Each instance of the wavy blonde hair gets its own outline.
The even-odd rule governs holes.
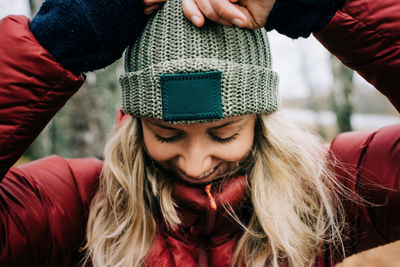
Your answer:
[[[254,143],[250,159],[252,164],[248,174],[248,188],[253,208],[253,213],[248,224],[244,225],[229,208],[225,207],[244,229],[243,235],[238,242],[233,255],[232,266],[244,265],[253,267],[269,265],[275,267],[284,262],[291,266],[311,266],[325,243],[341,247],[341,232],[344,224],[343,213],[338,196],[337,188],[341,188],[327,165],[326,154],[317,138],[286,123],[277,113],[258,116]],[[180,223],[171,194],[171,180],[162,176],[153,165],[144,148],[140,120],[130,117],[125,124],[113,134],[105,149],[105,158],[99,188],[92,202],[87,227],[86,257],[95,266],[142,266],[155,238],[156,228],[155,222],[157,214],[161,215],[166,224],[172,229]]]

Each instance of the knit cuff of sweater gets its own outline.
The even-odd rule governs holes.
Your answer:
[[[39,11],[30,23],[30,29],[33,34],[41,45],[62,65],[76,74],[106,67],[122,56],[124,49],[139,36],[144,26],[145,21],[143,0],[75,0],[71,1],[59,0],[47,0],[41,7]]]
[[[312,33],[323,29],[333,17],[336,12],[343,4],[346,0],[276,0],[274,6],[269,15],[267,23],[265,27],[268,31],[274,29],[290,38],[307,37]]]

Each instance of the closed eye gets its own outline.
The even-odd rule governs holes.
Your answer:
[[[229,137],[225,138],[221,138],[215,135],[211,134],[210,135],[213,140],[220,143],[224,144],[233,142],[235,140],[239,134],[237,133],[235,133],[235,134]]]
[[[170,137],[164,137],[159,135],[155,133],[156,134],[154,134],[157,139],[162,143],[171,143],[177,141],[181,138],[182,134],[180,134]]]

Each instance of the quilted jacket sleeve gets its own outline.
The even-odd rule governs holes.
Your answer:
[[[347,240],[348,250],[348,256],[354,253],[371,248],[400,239],[400,158],[400,125],[395,125],[382,128],[375,132],[359,132],[345,133],[338,136],[334,139],[331,145],[331,153],[333,153],[340,163],[334,169],[340,181],[370,203],[364,203],[353,197],[351,201],[344,198],[345,208],[350,226],[349,240]]]
[[[78,266],[78,262],[82,259],[80,252],[84,240],[86,224],[90,202],[97,185],[97,181],[102,165],[101,161],[93,158],[79,159],[66,159],[56,156],[51,156],[17,167],[12,167],[8,172],[0,185],[0,226],[1,230],[0,241],[0,266],[24,267],[29,266]]]
[[[339,58],[344,64],[355,70],[389,99],[399,112],[400,110],[400,84],[398,80],[400,75],[400,2],[397,0],[387,0],[383,1],[369,0],[347,0],[341,9],[338,10],[328,24],[319,32],[314,34],[317,39],[333,54]]]
[[[28,23],[28,18],[21,16],[10,16],[0,21],[0,149],[0,180],[24,152],[55,114],[79,88],[83,82],[83,77],[77,76],[66,70],[59,64],[53,60],[52,56],[39,44],[29,30]]]
[[[83,83],[83,77],[74,75],[56,62],[52,57],[36,40],[29,30],[27,18],[20,16],[10,16],[0,21],[0,220],[0,266],[75,266],[80,257],[79,250],[84,237],[88,206],[96,186],[102,163],[96,159],[79,159],[69,160],[54,156],[36,161],[23,166],[10,168],[28,147],[49,121]]]

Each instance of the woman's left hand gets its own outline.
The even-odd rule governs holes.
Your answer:
[[[205,17],[217,23],[228,26],[233,24],[241,28],[256,29],[264,27],[267,21],[268,16],[276,0],[182,0],[183,11],[186,17],[194,24],[199,27],[203,26],[205,21]]]
[[[144,0],[144,14],[147,15],[151,14],[153,12],[158,9],[162,7],[162,5],[168,0]]]

